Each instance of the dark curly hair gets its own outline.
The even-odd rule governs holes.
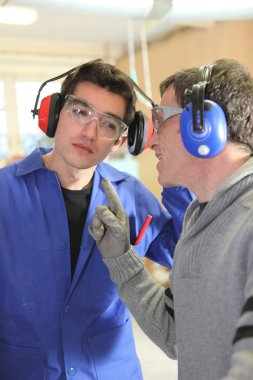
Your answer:
[[[101,87],[102,87],[111,92],[120,95],[125,99],[126,105],[126,110],[123,121],[128,125],[133,120],[135,111],[136,97],[134,89],[133,82],[129,76],[124,73],[114,65],[105,62],[101,59],[95,59],[83,64],[79,66],[70,74],[65,79],[62,84],[61,91],[63,100],[67,94],[73,94],[76,87],[80,82],[88,81]]]

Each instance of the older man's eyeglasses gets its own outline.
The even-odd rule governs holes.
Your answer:
[[[152,109],[152,120],[155,132],[158,133],[159,133],[161,125],[170,118],[176,115],[181,114],[183,110],[182,108],[174,107],[157,106]]]
[[[66,96],[64,106],[65,110],[69,113],[72,119],[79,123],[83,125],[87,124],[93,120],[97,120],[98,136],[104,139],[111,140],[115,140],[119,139],[122,135],[128,128],[126,124],[120,119],[113,115],[107,114],[102,112],[98,110],[92,105],[85,101],[71,94]]]

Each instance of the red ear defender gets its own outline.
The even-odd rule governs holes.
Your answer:
[[[153,133],[153,125],[152,120],[145,115],[142,111],[136,111],[135,116],[133,122],[129,125],[128,132],[128,147],[129,153],[133,155],[137,155],[143,152],[148,147],[149,141]],[[157,106],[150,97],[132,80],[133,85],[136,91],[153,107]]]
[[[154,132],[153,124],[151,118],[149,118],[145,115],[144,115],[146,119],[145,124],[146,124],[145,128],[146,134],[145,141],[145,145],[143,149],[144,150],[148,148],[149,146],[149,142]]]
[[[37,114],[39,127],[48,137],[54,137],[59,119],[60,112],[63,105],[62,95],[59,93],[55,93],[42,99],[39,110],[37,107],[41,91],[47,83],[60,79],[71,74],[80,68],[76,67],[62,74],[47,80],[48,81],[43,82],[39,89],[33,110],[31,110],[34,119]],[[153,133],[153,125],[151,120],[141,111],[136,111],[134,121],[129,125],[128,132],[128,149],[131,155],[135,155],[139,154],[148,147],[149,140]],[[155,107],[156,105],[149,96],[145,94],[139,86],[130,78],[135,89],[152,107]]]
[[[31,110],[34,119],[36,115],[39,117],[38,123],[41,130],[49,137],[54,137],[59,118],[59,115],[63,104],[62,97],[61,93],[55,93],[42,99],[39,110],[37,107],[41,91],[47,83],[60,79],[74,72],[78,68],[76,67],[62,74],[47,80],[47,81],[43,82],[39,89],[35,102],[34,108]]]
[[[38,124],[40,129],[49,137],[54,137],[59,118],[59,116],[62,104],[61,98],[61,94],[59,93],[55,93],[53,94],[48,96],[42,99],[39,110],[38,111]]]
[[[127,139],[129,153],[133,155],[137,155],[143,152],[148,146],[149,141],[153,133],[153,125],[151,119],[146,116],[142,111],[136,111],[135,113],[135,117],[133,121],[129,126],[128,131],[128,141]]]

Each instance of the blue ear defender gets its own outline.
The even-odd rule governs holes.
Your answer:
[[[212,100],[204,99],[205,91],[206,86],[210,80],[213,65],[207,65],[200,68],[201,79],[197,84],[193,85],[192,90],[190,90],[192,102],[185,107],[180,118],[180,128],[182,140],[185,147],[189,153],[196,157],[205,158],[213,157],[221,152],[224,148],[227,142],[227,123],[224,111],[220,105]]]
[[[212,157],[220,153],[224,148],[227,141],[227,124],[225,115],[223,109],[216,103],[210,100],[204,100],[204,117],[203,130],[195,131],[192,114],[193,112],[193,106],[191,102],[182,112],[180,120],[180,126],[181,134],[184,145],[188,152],[194,156],[203,158],[208,157]],[[197,120],[200,121],[200,116],[197,114]]]

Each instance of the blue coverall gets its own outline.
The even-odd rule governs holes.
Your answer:
[[[97,205],[107,203],[100,185],[103,178],[110,180],[115,188],[129,217],[131,242],[134,242],[147,215],[151,214],[153,218],[140,244],[135,247],[140,254],[169,267],[172,263],[172,255],[178,238],[185,209],[192,198],[188,190],[181,188],[166,189],[166,197],[172,201],[167,205],[178,219],[173,226],[172,218],[148,190],[133,176],[119,171],[105,163],[99,164],[95,170],[93,186],[87,219],[84,228],[80,252],[73,279],[71,277],[69,230],[64,200],[56,173],[45,168],[41,156],[46,151],[39,147],[22,161],[13,164],[0,170],[0,321],[0,380],[142,380],[140,364],[136,354],[129,312],[119,298],[115,286],[111,281],[108,272],[94,241],[87,230]],[[173,201],[177,206],[173,210]]]

